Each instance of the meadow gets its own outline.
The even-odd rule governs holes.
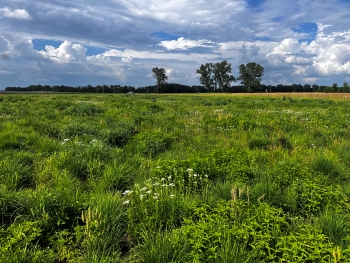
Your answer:
[[[297,96],[293,94],[277,96],[256,94],[252,95],[165,95],[59,94],[0,94],[0,262],[56,262],[110,263],[115,262],[173,263],[188,262],[228,263],[259,262],[350,262],[350,100],[344,97],[334,98]]]

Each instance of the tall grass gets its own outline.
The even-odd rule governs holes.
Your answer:
[[[232,94],[142,95],[128,96],[112,94],[7,95],[0,98],[0,262],[294,262],[298,257],[300,262],[331,262],[333,254],[345,262],[350,261],[348,223],[350,208],[349,176],[350,172],[348,100],[315,97],[309,98],[294,94],[281,94],[253,94],[242,96]]]

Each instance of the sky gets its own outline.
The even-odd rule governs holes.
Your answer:
[[[168,77],[168,82],[189,85],[199,85],[199,76],[195,73],[201,64],[220,62],[226,59],[232,66],[234,77],[239,77],[238,65],[253,62],[259,63],[265,69],[262,81],[265,85],[290,84],[306,84],[331,85],[336,82],[340,87],[345,81],[350,83],[350,0],[169,0],[76,0],[72,1],[64,0],[0,0],[0,90],[6,87],[19,86],[24,87],[33,84],[82,86],[89,85],[126,85],[141,87],[155,84],[155,80],[152,76],[152,68],[160,67],[165,69]]]

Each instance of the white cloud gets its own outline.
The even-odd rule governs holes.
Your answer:
[[[308,83],[314,83],[320,78],[313,77],[309,77],[307,78],[302,78],[302,81]]]
[[[313,60],[312,58],[308,58],[297,56],[292,55],[294,56],[289,56],[285,58],[285,62],[289,64],[294,64],[307,65],[312,64]]]
[[[168,68],[166,69],[165,70],[167,77],[168,75],[168,80],[173,81],[179,78],[177,78],[178,72],[178,70],[172,68]]]
[[[4,16],[5,17],[18,19],[25,20],[29,20],[33,19],[31,17],[26,10],[22,9],[17,9],[11,10],[10,8],[6,7],[2,8],[0,8],[0,15]]]
[[[123,57],[122,56],[121,61],[127,63],[131,63],[132,61],[132,57]]]
[[[147,51],[141,51],[129,49],[121,50],[111,49],[111,50],[104,52],[103,55],[105,57],[118,57],[122,58],[127,57],[131,57],[134,59],[145,59],[143,60],[149,59],[164,60],[164,61],[168,60],[185,61],[195,61],[199,62],[208,60],[212,60],[216,58],[218,56],[215,54],[208,54],[192,53],[188,54],[184,53],[171,53],[152,51],[151,50]]]
[[[301,43],[296,39],[289,38],[282,40],[282,41],[277,47],[273,48],[272,52],[269,54],[277,54],[286,55],[290,55],[298,53],[304,49],[307,45],[305,42]]]
[[[209,48],[214,47],[210,44],[214,44],[214,42],[207,40],[194,40],[186,39],[183,37],[181,37],[177,40],[165,41],[161,41],[161,43],[157,45],[165,47],[168,50],[186,50],[197,47],[202,47]]]
[[[71,42],[66,40],[57,48],[48,45],[45,47],[45,51],[39,51],[39,53],[45,57],[51,58],[53,60],[57,62],[63,62],[79,61],[83,61],[87,58],[85,54],[87,50],[83,45],[79,44],[75,44]]]

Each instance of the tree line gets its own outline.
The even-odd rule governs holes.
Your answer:
[[[156,80],[156,85],[141,87],[136,88],[132,86],[110,85],[100,85],[94,86],[90,85],[72,87],[74,86],[56,85],[52,86],[48,85],[31,85],[27,87],[6,87],[4,91],[33,92],[37,91],[52,92],[91,93],[183,93],[225,92],[230,93],[257,92],[345,92],[350,93],[350,85],[345,81],[340,88],[336,82],[331,86],[322,86],[306,84],[302,85],[300,84],[284,85],[280,84],[276,85],[269,85],[261,84],[262,77],[264,74],[264,69],[261,65],[254,62],[250,62],[246,64],[242,64],[238,67],[240,75],[237,78],[232,75],[232,69],[231,64],[224,60],[222,62],[214,63],[207,63],[203,64],[195,71],[199,78],[200,85],[195,85],[191,86],[174,83],[167,83],[168,76],[165,69],[156,67],[152,69],[152,75]],[[240,81],[240,85],[233,85],[231,84]]]
[[[51,92],[92,93],[126,93],[130,92],[139,93],[157,93],[157,85],[154,85],[136,88],[131,86],[109,85],[86,86],[82,87],[80,86],[76,87],[68,86],[31,85],[27,87],[8,87],[4,89],[7,91],[30,92],[40,91]],[[299,84],[285,85],[280,84],[278,85],[269,85],[261,84],[260,90],[257,92],[346,92],[350,93],[349,85],[345,81],[342,87],[335,84],[332,86],[323,86],[306,84],[304,85]],[[161,92],[166,93],[207,93],[208,91],[204,85],[195,85],[191,86],[174,83],[167,83],[162,85]],[[228,87],[223,86],[223,89],[218,89],[212,92],[218,93],[222,92],[231,93],[243,93],[248,91],[244,85],[232,85]]]

